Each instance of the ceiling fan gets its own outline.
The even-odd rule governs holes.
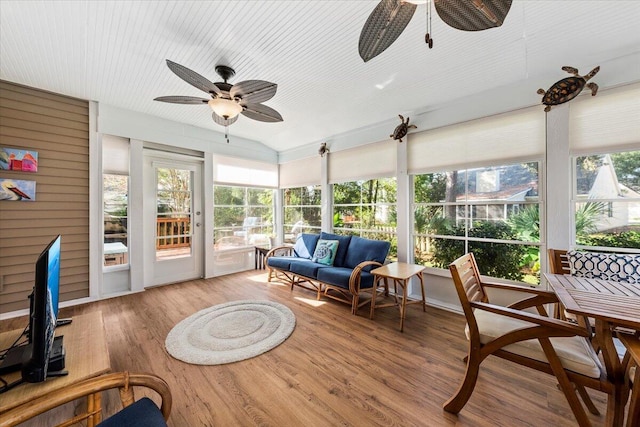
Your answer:
[[[359,52],[362,59],[366,62],[382,53],[399,37],[410,21],[413,16],[418,4],[424,4],[429,0],[381,0],[368,18],[361,32],[359,42]],[[459,30],[470,31],[478,31],[501,26],[511,6],[512,0],[432,0],[439,16],[448,25]],[[430,35],[430,5],[427,5],[427,33],[424,39],[431,49],[433,45],[433,40]]]
[[[213,83],[197,73],[179,64],[167,59],[166,63],[170,70],[186,82],[210,95],[210,99],[187,96],[168,96],[158,97],[153,100],[157,101],[180,104],[189,104],[193,105],[208,104],[213,111],[212,116],[215,123],[226,127],[236,122],[240,113],[251,119],[264,122],[281,122],[284,118],[273,108],[261,104],[274,96],[277,89],[277,84],[261,80],[247,80],[232,85],[227,81],[235,75],[235,70],[225,65],[216,65],[215,70],[225,82]]]

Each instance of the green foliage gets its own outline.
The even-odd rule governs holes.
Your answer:
[[[333,227],[335,227],[340,228],[344,226],[343,220],[342,219],[340,213],[336,212],[333,216]]]
[[[481,273],[485,275],[519,281],[523,279],[524,275],[521,270],[521,264],[528,250],[524,245],[485,242],[469,241],[469,251],[474,253]],[[516,240],[517,236],[509,225],[504,222],[477,222],[469,231],[469,237],[509,240]],[[434,246],[433,262],[436,267],[447,268],[450,263],[463,253],[464,241],[445,239],[437,239],[433,242]],[[464,236],[464,226],[453,227],[454,235]]]
[[[519,240],[525,241],[536,242],[540,242],[540,222],[539,207],[536,205],[528,205],[518,213],[509,217],[507,222],[512,228]]]
[[[618,233],[604,233],[588,235],[582,235],[577,237],[577,243],[581,245],[590,246],[595,246],[619,248],[629,248],[640,249],[640,231],[634,230],[631,230]]]
[[[606,208],[606,204],[603,202],[587,202],[578,208],[575,217],[575,225],[576,235],[580,237],[581,236],[597,231],[597,224],[598,220],[604,212]]]

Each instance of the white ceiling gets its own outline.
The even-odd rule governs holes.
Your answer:
[[[232,134],[260,142],[281,153],[384,123],[379,139],[387,138],[402,112],[417,123],[444,106],[469,99],[479,111],[500,111],[499,102],[520,106],[537,104],[541,98],[535,91],[567,76],[560,66],[572,65],[585,74],[598,64],[603,68],[593,80],[602,88],[640,79],[640,1],[514,1],[502,27],[480,32],[464,32],[448,27],[434,13],[432,35],[435,41],[431,51],[424,43],[426,5],[420,6],[406,30],[387,51],[365,64],[358,55],[359,31],[378,1],[49,1],[24,1],[0,0],[0,79],[156,116],[222,133],[224,129],[213,123],[208,106],[174,105],[152,101],[155,97],[169,95],[207,96],[178,78],[164,65],[167,58],[193,70],[213,81],[220,81],[213,68],[218,64],[233,66],[237,73],[231,84],[250,79],[268,80],[279,84],[276,97],[264,103],[282,113],[283,123],[261,123],[242,116],[230,129]]]

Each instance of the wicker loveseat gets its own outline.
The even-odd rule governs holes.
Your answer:
[[[272,249],[266,256],[266,264],[268,272],[268,281],[278,278],[290,284],[292,289],[296,285],[316,291],[317,299],[325,296],[351,305],[353,315],[357,309],[369,301],[360,301],[361,290],[374,288],[374,277],[369,271],[384,264],[390,248],[390,242],[366,239],[355,236],[343,236],[323,232],[319,234],[301,234],[293,247],[280,247]],[[337,248],[332,265],[315,262],[314,256],[319,240],[330,241],[337,241]]]

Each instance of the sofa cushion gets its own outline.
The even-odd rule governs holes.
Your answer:
[[[99,427],[166,427],[167,425],[160,410],[152,400],[145,396],[137,401],[98,424]]]
[[[323,232],[320,233],[320,239],[329,240],[338,240],[339,242],[337,250],[335,259],[333,265],[339,267],[344,267],[346,255],[351,237],[352,236],[344,236]]]
[[[345,267],[354,268],[360,263],[364,261],[375,261],[384,264],[390,248],[390,242],[373,240],[353,236],[350,241],[344,265]],[[364,268],[364,271],[369,272],[375,266],[369,266]]]
[[[318,271],[317,278],[319,281],[346,289],[349,289],[349,279],[354,269],[345,267],[334,267],[330,268],[325,268]],[[373,285],[373,275],[363,271],[361,274],[360,288],[371,288]]]
[[[290,256],[272,256],[268,258],[267,263],[268,266],[282,270],[287,271],[289,270],[291,261],[294,260],[300,260],[301,258],[294,257]]]
[[[297,239],[295,244],[293,248],[294,255],[301,258],[311,259],[316,247],[316,245],[320,236],[318,234],[314,234],[302,233]]]
[[[334,262],[339,242],[338,240],[329,240],[319,239],[311,261],[326,265],[332,266]]]
[[[628,255],[609,253],[588,252],[576,251],[568,251],[567,256],[570,264],[571,274],[575,276],[582,277],[608,280],[640,285],[640,255]]]
[[[334,268],[329,266],[313,262],[309,260],[300,260],[292,260],[289,269],[290,272],[298,275],[313,279],[317,279],[317,274],[319,269],[327,269]]]

